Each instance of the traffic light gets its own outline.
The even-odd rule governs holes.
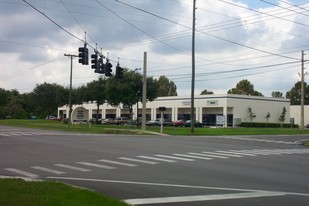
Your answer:
[[[93,54],[91,56],[92,61],[91,59],[92,66],[91,67],[93,70],[94,68],[96,72],[97,71],[99,70],[99,66],[98,57],[97,53]]]
[[[79,53],[78,58],[79,56],[79,63],[81,63],[83,65],[88,65],[89,63],[89,57],[88,48],[87,48],[85,43],[84,47],[81,47],[78,49]]]
[[[99,65],[98,64],[98,69],[95,70],[95,73],[104,74],[105,74],[105,63],[104,65],[103,60],[101,56],[98,61]]]
[[[109,77],[113,75],[111,73],[112,71],[111,67],[112,69],[112,65],[108,60],[105,65],[105,76],[108,76]]]
[[[123,78],[123,71],[124,69],[123,68],[118,65],[120,64],[117,64],[116,69],[116,78],[121,79]]]

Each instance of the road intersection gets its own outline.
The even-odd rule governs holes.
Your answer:
[[[305,136],[263,136],[202,137],[175,137],[119,135],[94,135],[59,132],[52,132],[18,128],[0,127],[0,154],[3,158],[0,163],[0,176],[20,176],[26,178],[56,180],[91,189],[119,198],[133,205],[189,205],[205,205],[205,202],[210,202],[215,205],[238,205],[242,204],[259,205],[267,204],[276,205],[288,205],[292,199],[296,205],[306,205],[309,199],[309,177],[308,173],[309,165],[309,149],[300,145],[301,140],[309,138]]]

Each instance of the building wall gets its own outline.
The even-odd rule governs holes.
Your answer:
[[[286,118],[285,123],[289,123],[290,121],[290,101],[286,99],[268,98],[260,97],[256,98],[252,97],[249,98],[245,96],[242,97],[238,97],[237,99],[233,98],[229,98],[229,104],[228,102],[229,107],[233,107],[234,109],[234,118],[241,118],[242,123],[243,122],[249,122],[251,121],[250,116],[248,112],[249,106],[252,110],[252,112],[257,116],[251,120],[253,121],[251,122],[267,122],[267,121],[266,117],[268,112],[270,113],[270,117],[268,120],[268,122],[276,123],[280,123],[279,118],[282,113],[284,106],[287,110],[286,114]]]
[[[250,122],[251,120],[248,112],[248,108],[251,108],[256,117],[252,119],[252,122],[267,122],[266,116],[269,111],[270,115],[268,122],[279,123],[279,118],[285,106],[287,111],[285,123],[290,123],[290,101],[286,99],[273,98],[239,95],[225,94],[223,95],[204,95],[196,96],[194,101],[196,120],[202,122],[209,121],[213,124],[216,124],[214,119],[224,116],[225,120],[224,125],[232,125],[235,118],[242,122]],[[147,108],[147,119],[155,119],[159,117],[161,113],[158,108],[163,106],[168,109],[164,112],[164,118],[170,118],[173,122],[180,118],[189,119],[191,111],[191,97],[176,97],[161,97],[152,102],[147,102],[146,106]],[[100,106],[100,114],[102,114],[102,118],[125,116],[129,114],[128,109],[122,107],[122,105],[115,107],[106,104]],[[91,104],[73,105],[73,112],[78,108],[83,107],[89,111],[89,119],[94,117],[96,113],[96,103]],[[137,117],[137,113],[141,116],[141,110],[142,104],[138,103],[139,108],[137,112],[137,105],[133,105],[133,115],[135,119]],[[58,108],[58,116],[61,114],[68,114],[68,107],[65,106]]]
[[[290,108],[290,116],[292,120],[293,118],[294,124],[296,124],[300,125],[301,113],[301,106],[299,105],[291,105]],[[304,105],[304,125],[307,126],[305,125],[309,124],[309,105]]]

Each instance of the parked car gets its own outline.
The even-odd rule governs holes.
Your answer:
[[[111,124],[121,125],[128,124],[129,120],[129,118],[127,117],[116,117],[115,119],[111,121],[113,123]]]
[[[59,118],[55,116],[48,116],[47,115],[46,120],[50,120],[61,121],[61,118]]]
[[[163,126],[173,126],[174,124],[171,120],[165,119],[163,119]],[[159,125],[161,125],[161,119],[157,119],[159,120]]]
[[[101,123],[101,119],[97,119],[99,120],[97,122],[96,118],[92,118],[90,119],[86,122],[93,124],[100,124]]]
[[[107,119],[102,119],[101,122],[101,124],[108,125],[113,123],[113,119],[111,118],[105,118]]]
[[[146,126],[159,126],[160,124],[160,120],[158,119],[154,119],[156,120],[150,120],[146,122]]]
[[[204,123],[200,123],[200,122],[196,120],[194,126],[197,127],[205,127],[205,124]],[[183,125],[185,127],[191,127],[191,120],[187,120]]]
[[[185,121],[183,120],[178,120],[174,122],[173,126],[178,127],[180,127],[184,125]]]

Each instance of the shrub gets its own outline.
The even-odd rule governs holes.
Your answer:
[[[298,128],[298,125],[293,124],[289,124],[273,123],[256,122],[242,122],[240,126],[243,127],[248,127],[265,128],[277,128],[281,127],[288,128]]]

